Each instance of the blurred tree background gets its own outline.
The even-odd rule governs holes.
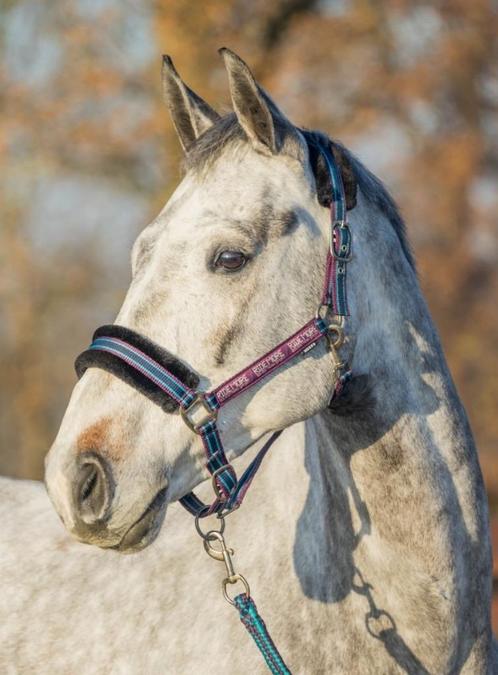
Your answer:
[[[201,4],[185,0],[4,0],[1,6],[0,121],[0,168],[2,175],[0,221],[0,471],[11,476],[41,478],[44,456],[54,437],[75,379],[72,362],[86,344],[95,326],[113,320],[129,282],[129,248],[140,229],[159,211],[178,179],[180,150],[160,94],[160,54],[171,53],[183,78],[215,107],[228,105],[227,79],[216,49],[224,44],[239,52],[291,119],[304,126],[323,129],[349,146],[388,185],[401,206],[418,261],[422,284],[443,340],[450,366],[469,414],[479,448],[493,514],[498,511],[498,413],[498,37],[498,5],[492,0],[376,0],[205,0]]]

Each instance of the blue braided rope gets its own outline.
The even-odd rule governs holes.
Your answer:
[[[269,669],[275,675],[291,675],[291,671],[287,667],[284,662],[268,632],[265,624],[258,612],[255,604],[252,598],[248,595],[244,593],[234,597],[234,603],[239,612],[241,622],[242,622],[255,642],[258,648],[262,654]]]

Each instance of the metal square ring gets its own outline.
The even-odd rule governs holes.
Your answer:
[[[190,429],[196,434],[200,434],[200,430],[204,425],[210,421],[216,421],[217,417],[217,410],[213,410],[207,403],[202,394],[197,394],[191,403],[185,408],[180,408],[180,412],[183,420]],[[204,409],[206,413],[206,416],[196,423],[190,418],[189,414],[191,414],[196,405],[201,405]]]

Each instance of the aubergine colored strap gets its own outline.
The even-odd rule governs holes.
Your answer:
[[[258,612],[255,604],[252,598],[248,595],[244,593],[234,597],[234,603],[239,612],[239,616],[241,621],[255,642],[258,648],[262,654],[269,669],[275,675],[291,675],[291,672],[284,662],[274,643],[269,634],[265,624]]]
[[[285,364],[299,354],[308,351],[327,334],[328,326],[321,318],[314,318],[293,334],[270,351],[224,382],[211,392],[205,395],[206,401],[213,407],[219,408],[268,375]]]
[[[223,498],[218,498],[210,505],[205,504],[192,492],[180,499],[180,503],[194,516],[205,517],[214,513],[234,510],[240,506],[251,483],[267,452],[280,435],[281,431],[274,432],[245,471],[238,481],[234,470],[226,458],[215,421],[209,421],[198,428],[202,439],[208,460],[207,468],[215,478],[218,489]],[[216,410],[257,382],[267,377],[270,373],[302,353],[310,349],[327,334],[327,324],[320,318],[314,318],[293,334],[270,351],[212,391],[204,394],[204,400],[212,410]]]

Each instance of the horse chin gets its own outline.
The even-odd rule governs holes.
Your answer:
[[[130,527],[120,542],[116,545],[112,546],[113,549],[121,553],[132,553],[137,552],[145,548],[155,540],[159,533],[166,513],[167,501],[166,497],[167,489],[163,488],[157,494],[138,520]]]

